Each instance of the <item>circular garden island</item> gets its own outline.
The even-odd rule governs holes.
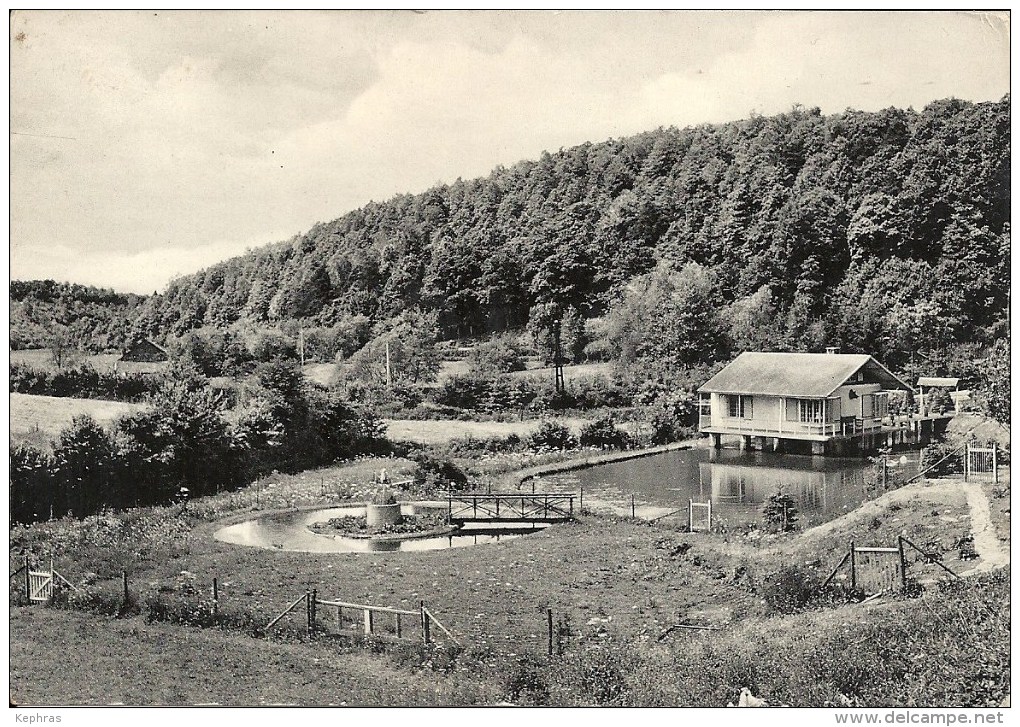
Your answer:
[[[337,536],[356,539],[387,540],[400,540],[429,537],[446,534],[455,530],[446,520],[446,513],[441,511],[411,515],[402,514],[400,506],[392,492],[388,489],[379,493],[366,504],[366,511],[364,515],[350,515],[310,524],[308,528],[319,535]]]

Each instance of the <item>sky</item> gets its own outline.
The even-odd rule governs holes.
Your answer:
[[[10,18],[10,272],[12,279],[57,279],[141,293],[164,289],[169,280],[264,244],[283,240],[367,203],[480,175],[541,153],[671,125],[681,126],[783,112],[798,104],[828,113],[911,106],[918,110],[934,99],[996,100],[1009,92],[1009,17],[1004,14],[958,12],[572,11],[301,11],[15,11]]]

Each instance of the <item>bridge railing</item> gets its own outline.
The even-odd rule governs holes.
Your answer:
[[[575,494],[571,493],[492,494],[486,493],[447,493],[448,517],[452,520],[563,520],[573,518]]]

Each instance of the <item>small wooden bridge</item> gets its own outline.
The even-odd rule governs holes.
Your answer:
[[[449,493],[447,497],[448,509],[448,518],[451,524],[506,522],[556,523],[573,519],[575,494],[570,493],[493,494],[479,493],[459,494]]]

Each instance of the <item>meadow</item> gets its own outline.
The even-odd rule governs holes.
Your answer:
[[[12,683],[27,702],[229,703],[488,704],[504,699],[523,704],[686,704],[718,707],[744,686],[773,701],[802,705],[996,704],[1008,690],[1008,572],[952,584],[932,566],[910,565],[924,582],[920,599],[887,598],[864,606],[834,600],[805,603],[788,615],[783,598],[824,578],[848,543],[885,544],[903,531],[962,573],[981,565],[960,548],[970,529],[965,500],[948,485],[908,485],[824,525],[797,533],[688,533],[677,519],[656,522],[594,514],[518,539],[480,546],[433,552],[308,554],[228,545],[213,539],[220,525],[278,510],[366,499],[373,492],[372,476],[384,466],[395,480],[408,475],[414,464],[402,459],[368,458],[321,470],[269,477],[241,491],[211,496],[183,506],[152,508],[12,529],[12,563],[23,549],[42,559],[52,553],[59,571],[97,596],[94,610],[119,599],[122,571],[127,571],[137,609],[121,619],[16,605],[12,607]],[[327,636],[307,639],[303,611],[288,615],[269,643],[234,631],[253,633],[303,592],[315,588],[321,597],[413,609],[423,599],[462,645],[441,644],[435,650]],[[117,677],[93,686],[61,678],[61,661],[44,650],[47,637],[59,631],[71,672],[107,674],[128,653],[135,654],[139,677]],[[189,627],[189,616],[207,600],[213,577],[219,579],[220,627]],[[553,609],[558,653],[547,658],[546,609]],[[665,632],[678,622],[718,627],[714,632]],[[155,677],[156,664],[166,657],[184,670]],[[916,622],[935,613],[941,628],[918,633]],[[243,648],[251,643],[251,656],[220,659]],[[397,690],[392,675],[407,675],[406,690]],[[344,673],[323,676],[317,666],[328,665]],[[176,612],[183,623],[158,623]],[[796,570],[798,581],[778,578]]]
[[[105,400],[42,396],[10,393],[10,436],[15,441],[27,441],[39,446],[48,446],[48,441],[58,436],[61,430],[70,425],[74,417],[83,414],[91,415],[100,425],[109,426],[119,417],[142,410],[143,405]]]

